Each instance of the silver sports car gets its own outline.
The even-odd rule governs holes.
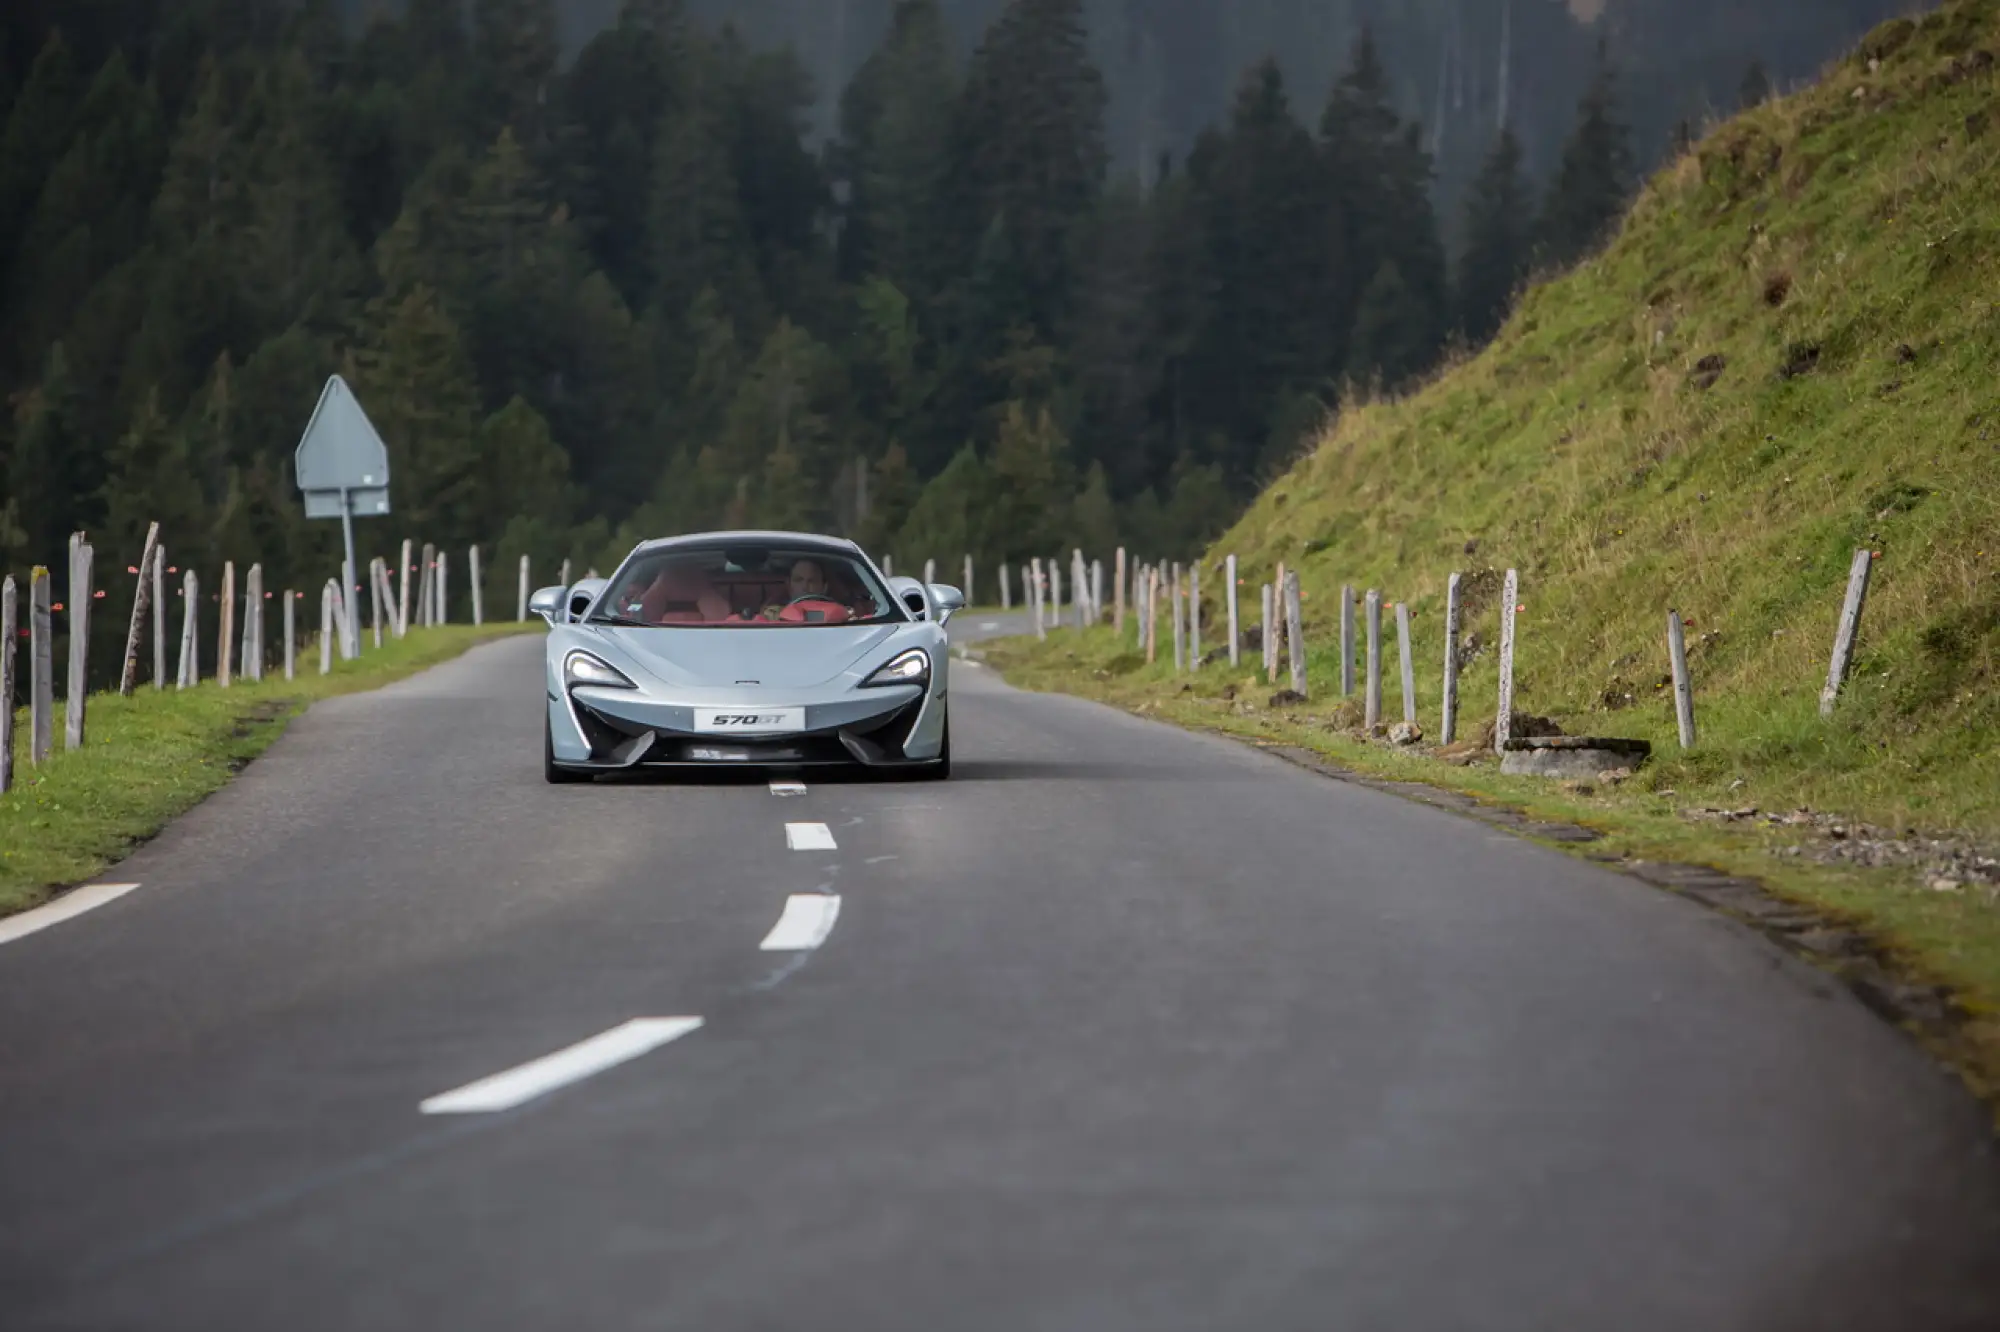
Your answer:
[[[563,783],[642,766],[858,764],[941,780],[951,773],[945,621],[965,603],[955,587],[884,576],[854,542],[778,531],[693,535],[643,543],[609,577],[536,591],[530,607],[547,621],[545,771],[548,782]]]

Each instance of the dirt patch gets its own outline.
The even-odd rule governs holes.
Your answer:
[[[1739,809],[1694,808],[1681,811],[1684,817],[1694,821],[1747,823],[1796,830],[1806,835],[1803,842],[1775,848],[1773,854],[1823,863],[1872,868],[1904,868],[1918,871],[1928,889],[1947,892],[1982,891],[2000,901],[2000,848],[1945,834],[1927,834],[1911,828],[1899,833],[1804,808],[1780,814],[1747,807]]]

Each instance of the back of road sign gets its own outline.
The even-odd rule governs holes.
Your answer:
[[[329,379],[295,453],[295,469],[309,519],[342,517],[344,492],[349,512],[358,517],[389,514],[389,462],[387,448],[344,380],[337,374]]]

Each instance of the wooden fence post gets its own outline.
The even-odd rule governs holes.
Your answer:
[[[967,553],[963,559],[964,585],[962,590],[967,606],[975,605],[975,568],[973,555]]]
[[[1231,554],[1225,557],[1224,573],[1226,586],[1226,608],[1228,631],[1228,658],[1231,668],[1240,666],[1240,646],[1241,630],[1239,613],[1238,556]]]
[[[1186,665],[1185,600],[1183,590],[1182,567],[1177,561],[1172,567],[1172,583],[1170,595],[1170,610],[1172,617],[1172,640],[1174,656],[1174,667],[1176,674],[1184,672]]]
[[[1677,610],[1670,609],[1668,613],[1668,639],[1680,746],[1684,750],[1692,749],[1697,744],[1691,685],[1687,663],[1683,624]]]
[[[1366,623],[1366,668],[1364,725],[1371,732],[1381,723],[1382,693],[1380,640],[1381,634],[1381,597],[1378,590],[1370,589],[1365,593]]]
[[[1458,649],[1461,574],[1453,571],[1448,580],[1444,635],[1445,641],[1445,654],[1442,689],[1443,695],[1439,744],[1446,745],[1454,743],[1457,717],[1459,664]]]
[[[1276,590],[1270,582],[1261,585],[1261,605],[1260,644],[1262,656],[1262,666],[1268,683],[1275,684],[1277,676],[1276,663],[1276,629],[1277,611]]]
[[[926,559],[923,570],[924,576],[922,581],[928,586],[936,581],[936,563],[934,559]]]
[[[358,604],[357,598],[360,588],[357,569],[344,558],[341,564],[340,599],[338,606],[340,643],[343,659],[352,660],[360,655]],[[260,577],[257,629],[260,653],[263,643],[263,608]],[[261,679],[261,665],[257,677]]]
[[[1846,595],[1838,627],[1827,679],[1820,698],[1820,714],[1824,719],[1831,716],[1849,670],[1872,569],[1873,557],[1869,549],[1856,550],[1852,561]]]
[[[528,615],[528,605],[530,594],[531,568],[530,555],[524,554],[520,557],[517,594],[517,622],[526,622]]]
[[[332,637],[334,630],[334,586],[330,579],[321,589],[321,623],[319,641],[320,673],[323,677],[331,672],[333,662],[332,651]]]
[[[416,622],[419,627],[426,627],[432,623],[431,616],[434,607],[436,567],[436,551],[433,544],[427,542],[422,547],[419,566],[416,572],[417,585],[416,592]]]
[[[87,674],[90,614],[92,605],[94,549],[79,533],[72,540],[72,570],[68,620],[69,634],[69,668],[65,707],[65,750],[80,749],[85,742],[88,683]]]
[[[437,552],[437,570],[435,586],[435,612],[433,624],[442,625],[449,623],[448,575],[448,551],[440,546]]]
[[[1188,573],[1189,640],[1188,649],[1190,670],[1199,672],[1201,665],[1201,634],[1199,560],[1189,564]]]
[[[475,544],[468,549],[468,576],[471,593],[472,609],[472,621],[475,627],[483,626],[483,600],[482,573],[479,546]]]
[[[14,762],[14,707],[18,628],[17,586],[13,575],[0,576],[0,795],[11,788]]]
[[[1061,628],[1061,612],[1063,601],[1063,586],[1061,569],[1057,560],[1051,558],[1046,562],[1045,569],[1049,589],[1046,608],[1050,628]]]
[[[282,623],[283,643],[284,677],[288,682],[295,678],[296,641],[295,614],[296,594],[288,588],[283,591]],[[379,645],[379,618],[376,623]],[[379,611],[379,600],[375,604]]]
[[[1151,667],[1160,655],[1160,566],[1154,564],[1146,574],[1146,664]]]
[[[1287,570],[1284,561],[1279,561],[1276,566],[1274,581],[1277,600],[1277,617],[1274,625],[1276,636],[1272,659],[1272,680],[1275,685],[1279,673],[1287,659],[1286,641],[1287,621]]]
[[[196,573],[191,567],[183,575],[183,620],[180,655],[177,667],[176,690],[192,688],[199,683],[198,654],[198,625],[199,581]]]
[[[1306,646],[1302,626],[1302,596],[1299,573],[1294,569],[1286,574],[1285,603],[1286,641],[1288,650],[1291,685],[1293,691],[1304,697],[1308,695],[1307,680]]]
[[[378,650],[382,647],[382,617],[385,599],[383,589],[384,561],[378,557],[370,560],[368,570],[368,584],[372,646]]]
[[[400,638],[406,635],[410,625],[412,560],[413,556],[413,542],[407,538],[401,543],[397,598],[398,609],[395,635]]]
[[[1104,566],[1101,559],[1094,559],[1091,563],[1091,623],[1093,627],[1101,624],[1103,619],[1103,600]]]
[[[249,682],[256,683],[262,681],[264,658],[264,595],[261,563],[253,563],[246,576],[246,615],[244,629],[244,647],[246,662],[243,674]]]
[[[1042,613],[1040,557],[1031,557],[1024,581],[1024,592],[1034,624],[1038,640],[1044,638],[1044,618]]]
[[[1341,692],[1343,697],[1351,697],[1354,691],[1354,656],[1355,600],[1353,585],[1344,584],[1341,593],[1340,622],[1341,656]]]
[[[1127,600],[1127,552],[1125,547],[1119,545],[1114,552],[1114,630],[1121,635],[1125,627]]]
[[[1496,751],[1503,753],[1511,732],[1514,686],[1514,658],[1516,642],[1516,615],[1519,591],[1517,570],[1509,569],[1504,578],[1502,592],[1498,700],[1494,739]]]
[[[30,621],[30,764],[38,767],[48,761],[53,747],[53,672],[51,592],[51,575],[45,567],[33,566],[30,576],[29,617]]]
[[[1003,611],[1011,611],[1011,591],[1010,566],[1004,560],[998,563],[998,572],[1000,599],[1000,606]]]
[[[235,581],[233,561],[225,561],[220,590],[217,665],[217,683],[222,689],[230,686],[232,666],[231,652],[234,644],[234,613]]]
[[[138,565],[135,592],[124,655],[121,665],[119,692],[122,697],[130,697],[136,687],[138,671],[138,657],[141,638],[148,624],[152,593],[152,564],[157,548],[159,524],[153,521],[149,526]]]
[[[1408,603],[1400,600],[1396,605],[1401,675],[1401,686],[1403,706],[1403,720],[1412,725],[1417,722],[1414,673],[1411,645],[1410,622]]]
[[[150,577],[153,650],[154,657],[153,689],[163,690],[166,682],[166,637],[168,620],[164,599],[164,571],[166,552],[163,543],[155,546]]]

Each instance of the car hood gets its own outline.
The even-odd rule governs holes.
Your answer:
[[[634,664],[666,684],[703,687],[755,682],[765,687],[798,689],[822,685],[869,659],[908,624],[779,628],[643,628],[616,626],[596,628],[593,633],[615,645]]]

